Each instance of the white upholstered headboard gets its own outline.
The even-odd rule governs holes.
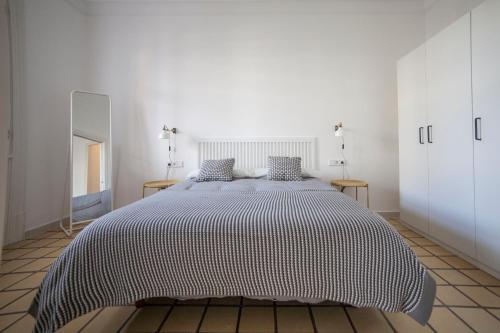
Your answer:
[[[202,161],[209,159],[235,158],[235,168],[239,169],[260,168],[267,168],[267,156],[288,156],[301,157],[303,169],[316,169],[316,138],[310,137],[276,137],[272,138],[216,138],[200,139],[198,142],[198,165],[201,165]]]

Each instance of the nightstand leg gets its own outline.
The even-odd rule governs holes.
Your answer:
[[[144,199],[145,195],[145,187],[143,187],[143,191],[142,196]]]
[[[366,188],[367,194],[366,193],[367,197],[367,208],[368,208],[370,207],[369,202],[369,187],[367,184]]]

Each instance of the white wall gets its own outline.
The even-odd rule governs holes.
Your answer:
[[[69,173],[68,159],[70,136],[69,122],[70,118],[70,92],[74,89],[84,89],[87,44],[86,31],[86,16],[82,14],[64,0],[23,0],[23,13],[20,22],[20,51],[23,57],[22,84],[20,95],[22,105],[15,116],[25,118],[23,134],[25,143],[24,152],[24,166],[25,185],[24,198],[24,215],[25,231],[33,228],[56,220],[67,213],[69,180],[65,175]]]
[[[9,145],[8,132],[10,128],[10,114],[11,110],[10,97],[11,90],[10,73],[10,53],[9,32],[7,0],[0,0],[0,260],[4,238],[4,224],[6,215],[7,191],[7,173],[8,165]]]
[[[319,176],[328,179],[341,176],[341,169],[327,166],[328,159],[340,157],[332,127],[339,120],[345,123],[347,169],[351,177],[363,178],[370,182],[372,208],[379,211],[398,211],[398,158],[396,60],[422,42],[425,34],[423,10],[411,2],[338,2],[268,2],[170,3],[149,2],[143,5],[144,12],[134,10],[133,4],[126,2],[117,13],[117,2],[92,3],[88,6],[74,6],[63,0],[23,0],[25,11],[23,39],[24,70],[22,95],[26,120],[25,185],[26,230],[57,220],[67,212],[64,208],[69,180],[65,180],[69,139],[69,92],[74,88],[110,94],[112,99],[114,175],[117,207],[140,199],[143,180],[165,177],[167,142],[156,139],[163,122],[179,128],[177,159],[185,161],[186,168],[175,171],[174,176],[180,178],[196,165],[196,137],[269,136],[313,136],[319,138]],[[77,11],[77,7],[91,13],[88,17]]]
[[[342,120],[346,127],[346,157],[350,176],[369,180],[373,209],[380,211],[398,211],[398,150],[396,86],[396,60],[421,42],[424,34],[422,13],[339,12],[315,10],[312,3],[306,13],[270,11],[206,12],[189,9],[179,14],[156,12],[150,15],[100,15],[90,17],[89,23],[92,46],[92,86],[98,91],[110,94],[113,102],[113,125],[116,185],[116,205],[120,206],[139,199],[143,180],[163,177],[166,163],[166,143],[157,139],[157,134],[164,122],[179,129],[177,159],[185,160],[185,169],[177,170],[173,177],[181,177],[196,166],[196,137],[293,136],[313,136],[319,139],[319,176],[325,179],[341,177],[341,168],[327,167],[328,159],[340,157],[332,127],[336,121]]]
[[[474,8],[485,0],[425,0],[426,13],[425,16],[426,36],[431,37]]]

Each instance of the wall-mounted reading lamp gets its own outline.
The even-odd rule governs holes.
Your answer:
[[[169,161],[167,165],[167,172],[166,179],[168,180],[171,167],[173,162],[171,156],[172,151],[171,138],[171,134],[176,134],[177,132],[177,128],[173,128],[169,129],[165,124],[158,135],[159,140],[160,139],[164,139],[169,140],[168,143],[168,157]]]
[[[342,122],[338,122],[334,127],[335,135],[336,137],[340,137],[341,139],[341,153],[343,161],[342,166],[342,178],[344,181],[345,177],[345,161],[344,150],[345,148],[343,130],[343,126]]]

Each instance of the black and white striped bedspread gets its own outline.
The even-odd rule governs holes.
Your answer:
[[[200,183],[186,182],[114,211],[97,220],[79,234],[52,266],[45,278],[30,310],[36,319],[35,332],[52,332],[74,318],[101,307],[127,304],[145,298],[164,296],[187,298],[205,296],[237,296],[332,300],[360,307],[374,307],[389,311],[413,312],[418,306],[424,291],[426,272],[415,255],[395,230],[378,215],[362,207],[355,201],[326,184],[314,179],[300,182],[277,182],[247,179],[226,183],[218,182]]]

